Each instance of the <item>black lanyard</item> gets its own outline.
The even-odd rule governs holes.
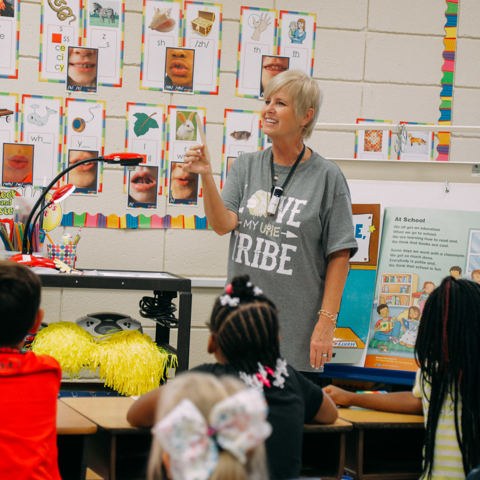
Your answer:
[[[292,167],[285,181],[281,187],[275,187],[274,183],[274,179],[273,152],[270,160],[271,164],[271,168],[272,188],[272,192],[274,188],[281,188],[281,192],[282,194],[284,190],[287,185],[294,174],[296,170],[304,155],[306,149],[306,145],[304,144],[303,148],[300,154],[295,163]]]

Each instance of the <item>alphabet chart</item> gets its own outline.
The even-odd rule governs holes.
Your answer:
[[[397,153],[397,159],[407,161],[433,161],[434,143],[434,132],[408,131],[402,139],[402,148]],[[406,122],[400,122],[400,124],[411,125],[430,125],[426,123]]]
[[[45,186],[52,181],[55,176],[60,172],[61,164],[63,121],[63,98],[59,97],[55,97],[31,95],[22,95],[22,116],[21,139],[22,142],[34,145],[34,159],[33,182],[33,186]]]
[[[387,130],[383,131],[382,130],[374,129],[375,123],[392,123],[391,121],[370,119],[357,119],[357,124],[368,124],[372,123],[372,130],[357,130],[356,133],[355,154],[354,158],[362,160],[362,159],[377,160],[390,160],[391,136],[391,131]]]
[[[125,0],[99,0],[96,3],[91,0],[85,0],[84,41],[84,46],[99,48],[98,65],[98,85],[102,86],[117,87],[122,87],[123,68],[124,38]]]
[[[222,24],[222,5],[218,4],[186,1],[184,9],[184,31],[183,46],[187,48],[195,49],[194,84],[194,94],[214,94],[218,96],[220,67]]]
[[[65,124],[64,147],[64,168],[68,167],[69,159],[67,155],[70,150],[93,151],[98,152],[100,156],[104,155],[105,129],[106,103],[105,101],[71,98],[67,98],[65,106]],[[103,178],[103,163],[98,163],[100,171],[98,175],[98,192],[102,192]]]
[[[19,38],[20,26],[20,0],[4,0],[4,9],[0,11],[0,78],[18,79]]]
[[[236,158],[243,153],[252,153],[261,149],[262,145],[261,138],[261,119],[259,111],[254,111],[225,109],[224,118],[223,150],[222,155],[222,165],[221,188],[223,188],[223,184],[227,177],[229,169]]]
[[[186,173],[182,172],[182,167],[185,160],[185,153],[191,145],[201,143],[200,133],[197,124],[197,113],[200,116],[204,130],[206,125],[206,109],[198,107],[168,106],[167,141],[166,147],[167,155],[167,160],[165,168],[165,195],[168,195],[168,205],[186,205],[197,206],[200,189],[200,179],[198,174]]]
[[[247,7],[241,6],[241,12],[239,42],[238,65],[236,83],[236,96],[255,98],[259,97],[260,84],[262,67],[262,55],[277,55],[277,11],[275,10],[252,7]]]
[[[18,141],[18,128],[19,94],[0,92],[0,152],[3,152],[3,143],[13,143]]]
[[[126,135],[125,146],[126,152],[141,153],[144,157],[143,163],[149,166],[156,166],[161,168],[160,173],[161,179],[164,165],[165,117],[165,106],[161,105],[134,103],[127,103],[126,126]],[[124,193],[127,193],[126,187],[127,169],[125,169],[124,182]],[[162,186],[159,181],[159,194],[162,194]]]
[[[148,90],[163,91],[165,80],[165,69],[166,47],[177,47],[181,46],[182,40],[182,0],[144,0],[143,14],[142,47],[140,81],[140,88]]]
[[[82,4],[82,0],[64,0],[60,2],[48,0],[42,0],[41,9],[39,80],[60,83],[65,83],[67,66],[68,66],[68,46],[81,46]],[[62,6],[56,6],[58,2]]]
[[[311,76],[313,75],[313,68],[316,32],[316,15],[314,14],[284,11],[280,11],[278,46],[278,54],[289,57],[290,59],[289,69],[298,69],[303,71]]]

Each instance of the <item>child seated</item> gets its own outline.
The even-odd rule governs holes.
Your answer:
[[[266,421],[267,405],[262,394],[252,389],[248,389],[240,381],[228,376],[218,378],[210,374],[196,373],[186,373],[171,381],[164,388],[155,413],[156,423],[152,430],[153,438],[148,471],[148,480],[165,478],[162,474],[162,466],[165,470],[167,478],[174,480],[194,479],[199,480],[216,479],[243,480],[254,479],[263,480],[268,478],[265,457],[264,440],[271,434],[271,425]]]
[[[10,261],[0,261],[0,409],[2,413],[0,427],[0,479],[5,480],[61,480],[57,463],[56,409],[61,377],[61,370],[57,361],[47,356],[38,356],[31,352],[21,353],[25,337],[30,332],[35,333],[41,324],[44,312],[40,309],[41,285],[40,278],[26,267]]]
[[[480,342],[480,285],[468,280],[456,280],[452,277],[446,277],[440,286],[431,293],[425,304],[416,342],[415,351],[420,367],[417,373],[413,391],[376,395],[350,393],[332,385],[323,389],[338,406],[354,406],[396,413],[413,414],[424,414],[426,427],[423,477],[435,480],[450,478],[465,478],[472,469],[480,466],[480,373],[478,353]]]
[[[338,416],[337,409],[328,396],[324,396],[320,387],[309,381],[281,358],[279,340],[279,324],[275,306],[261,291],[258,287],[251,285],[248,275],[234,277],[231,284],[226,287],[226,293],[217,299],[208,325],[211,333],[208,343],[208,352],[214,355],[218,363],[201,365],[192,370],[211,373],[217,376],[228,374],[241,378],[246,384],[263,392],[269,407],[268,420],[273,428],[272,435],[266,440],[266,447],[271,479],[289,479],[298,478],[300,474],[303,432],[303,424],[309,422],[334,423]],[[126,419],[134,426],[149,426],[153,424],[153,414],[158,396],[163,386],[141,397],[131,408]]]

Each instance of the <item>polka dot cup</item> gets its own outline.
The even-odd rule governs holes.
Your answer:
[[[48,258],[52,260],[59,259],[70,267],[75,269],[76,255],[76,245],[51,244],[47,244],[47,252]]]

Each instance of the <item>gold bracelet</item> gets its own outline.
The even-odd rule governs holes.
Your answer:
[[[318,315],[323,315],[330,319],[333,322],[335,330],[337,323],[337,315],[335,315],[325,310],[320,310],[318,313]]]

